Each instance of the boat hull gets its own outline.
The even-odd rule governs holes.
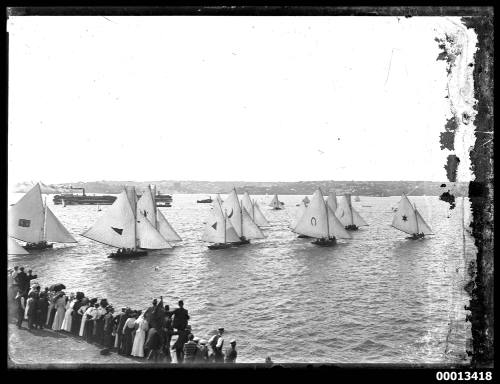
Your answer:
[[[345,229],[350,231],[354,231],[359,230],[359,226],[358,228],[357,226],[353,224],[351,225],[345,226]]]
[[[53,248],[53,244],[50,244],[46,242],[41,242],[37,243],[27,243],[23,248],[27,250],[40,250],[51,249]]]
[[[212,250],[225,249],[230,248],[234,246],[234,244],[230,243],[221,243],[217,244],[213,244],[208,246],[208,248]]]
[[[308,239],[312,237],[305,235],[304,235],[298,235],[297,238],[301,238]]]
[[[335,238],[331,238],[327,239],[318,239],[314,241],[311,242],[312,244],[323,247],[328,247],[336,245],[337,242]]]
[[[109,254],[108,258],[121,258],[140,257],[145,256],[149,253],[145,250],[134,250],[130,251],[114,252],[110,254]]]
[[[207,199],[203,200],[197,200],[197,203],[212,203],[212,200],[210,199]]]
[[[418,234],[414,234],[411,236],[407,237],[407,239],[414,240],[422,239],[426,236],[422,233]]]

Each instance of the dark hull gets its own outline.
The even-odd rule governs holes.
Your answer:
[[[123,258],[140,257],[145,256],[149,253],[145,250],[134,250],[136,251],[132,251],[124,252],[125,251],[112,253],[107,257],[110,258]]]
[[[210,203],[214,202],[210,199],[207,199],[203,200],[197,200],[197,203]]]
[[[328,239],[318,239],[312,242],[311,243],[318,246],[324,247],[328,247],[336,245],[337,242],[335,238],[332,238]]]
[[[347,225],[349,226],[345,226],[345,229],[350,231],[354,231],[359,230],[359,229],[360,228],[355,225]]]
[[[298,235],[297,238],[303,238],[308,239],[312,237],[305,235],[304,235]]]
[[[109,205],[113,204],[117,197],[115,196],[91,196],[69,195],[55,195],[53,198],[53,203],[56,205]]]
[[[422,239],[426,236],[423,234],[414,234],[411,236],[407,237],[407,239],[414,240]]]
[[[53,244],[50,244],[46,242],[42,242],[38,243],[27,243],[23,248],[27,250],[40,250],[49,249],[53,248]]]
[[[234,246],[232,243],[219,243],[221,244],[217,244],[209,245],[208,248],[212,250],[225,249],[226,249],[230,248]]]

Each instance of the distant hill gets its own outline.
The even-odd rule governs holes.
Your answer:
[[[110,194],[120,193],[124,185],[135,186],[139,191],[149,184],[155,184],[158,191],[169,194],[182,193],[196,193],[208,195],[218,193],[225,194],[233,188],[237,188],[238,192],[245,190],[252,194],[263,195],[268,194],[289,195],[287,194],[311,195],[319,186],[326,195],[329,190],[335,190],[338,195],[346,193],[363,196],[397,196],[403,193],[415,196],[427,195],[432,196],[438,196],[449,190],[454,196],[468,196],[468,182],[456,183],[421,181],[317,181],[282,182],[208,181],[187,181],[165,180],[141,181],[104,181],[78,182],[42,185],[42,193],[61,193],[66,192],[81,193],[81,191],[70,190],[69,187],[84,188],[86,193]],[[26,192],[33,186],[35,182],[23,182],[15,186],[15,192]]]

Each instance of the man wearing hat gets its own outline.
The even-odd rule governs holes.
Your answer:
[[[188,341],[184,344],[183,348],[184,356],[184,362],[187,363],[194,363],[196,358],[196,354],[198,351],[198,346],[196,342],[194,340],[194,336],[192,333],[188,335]]]
[[[209,344],[212,349],[212,353],[211,357],[213,358],[214,362],[224,362],[224,355],[222,351],[224,340],[222,336],[224,332],[224,328],[220,327],[219,329],[218,327],[218,333],[210,338],[209,343]]]
[[[230,347],[226,349],[225,359],[225,363],[235,363],[236,361],[237,356],[236,345],[236,340],[234,339],[233,338],[230,342]]]

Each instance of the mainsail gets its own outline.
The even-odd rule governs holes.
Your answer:
[[[364,219],[360,215],[352,206],[351,201],[351,194],[345,194],[340,201],[336,210],[335,214],[344,226],[354,225],[358,227],[362,226],[366,226],[368,225]]]
[[[421,233],[426,234],[432,234],[432,230],[425,221],[417,210],[411,204],[411,203],[405,194],[403,194],[398,206],[397,212],[395,214],[392,222],[392,226],[397,229],[401,231],[412,235]]]
[[[203,241],[215,243],[224,243],[239,242],[240,240],[229,219],[226,213],[222,213],[222,209],[218,200],[213,202],[213,207],[210,211],[202,238]]]
[[[351,236],[345,229],[342,223],[338,220],[333,211],[324,201],[321,189],[317,189],[313,195],[309,205],[306,208],[303,204],[303,214],[298,220],[293,230],[295,232],[304,235],[317,238],[329,238],[333,237],[340,238],[351,238]]]
[[[157,227],[157,218],[156,211],[157,211],[155,199],[151,190],[151,186],[148,186],[137,202],[137,214],[143,214],[151,223],[155,227]]]
[[[334,212],[336,212],[338,207],[336,194],[333,190],[332,192],[330,192],[327,198],[327,203],[329,206],[333,211]]]
[[[9,236],[30,243],[38,243],[44,241],[49,242],[72,243],[77,243],[76,239],[71,235],[46,204],[44,205],[42,201],[40,184],[36,184],[21,200],[10,208],[9,215]]]
[[[126,189],[120,193],[114,203],[109,207],[92,227],[82,234],[83,236],[102,243],[119,248],[136,248],[136,229],[135,216],[129,201]]]
[[[172,247],[167,241],[153,225],[145,215],[141,214],[137,214],[137,231],[138,247],[144,249],[164,249]]]
[[[8,254],[11,255],[19,255],[28,254],[30,253],[21,246],[13,239],[10,237],[8,237]]]
[[[228,216],[238,236],[248,239],[257,239],[265,237],[260,229],[252,219],[248,212],[240,203],[235,189],[234,188],[223,203],[223,208],[228,212]]]
[[[161,249],[170,248],[171,246],[168,242],[148,219],[144,212],[138,211],[137,197],[136,192],[134,187],[126,187],[124,191],[119,195],[115,201],[89,230],[81,235],[99,242],[119,248],[130,248],[136,250],[137,248],[148,249]]]
[[[14,205],[9,208],[9,236],[26,242],[35,243],[43,241],[44,223],[45,218],[40,185],[37,184],[29,191]]]

